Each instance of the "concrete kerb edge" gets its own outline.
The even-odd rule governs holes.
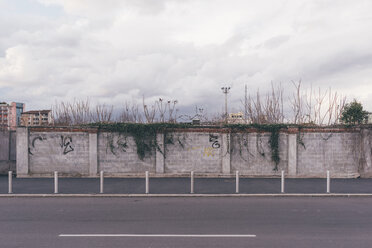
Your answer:
[[[224,178],[228,179],[231,178],[235,178],[235,173],[229,174],[216,174],[200,173],[194,172],[194,178]],[[191,173],[167,174],[158,174],[150,172],[149,174],[150,178],[189,178]],[[145,171],[144,173],[122,174],[106,174],[105,172],[104,178],[145,178]],[[278,175],[250,175],[240,174],[239,177],[242,178],[248,178],[271,179],[275,179],[282,178],[278,171]],[[53,178],[55,174],[33,174],[31,175],[16,175],[17,178]],[[295,179],[323,179],[327,177],[323,175],[295,176],[285,175],[286,178]],[[59,173],[59,178],[99,178],[99,174],[94,176],[82,175],[71,175],[63,173]],[[341,175],[332,175],[330,179],[353,179],[360,178],[359,174],[345,174]]]
[[[141,197],[145,198],[170,197],[180,198],[181,197],[193,197],[208,198],[231,197],[372,197],[372,194],[346,194],[340,193],[318,194],[291,194],[281,193],[279,194],[0,194],[0,198],[79,198],[77,197],[86,198],[132,198]]]

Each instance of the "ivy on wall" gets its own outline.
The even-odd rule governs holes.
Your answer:
[[[142,160],[147,156],[151,156],[153,152],[157,150],[165,156],[165,152],[161,150],[156,138],[158,133],[164,133],[165,136],[164,141],[164,145],[170,144],[174,144],[174,138],[171,130],[182,128],[192,128],[191,124],[182,124],[160,123],[148,124],[126,123],[94,123],[87,126],[92,127],[97,127],[99,131],[102,131],[119,133],[119,136],[126,135],[132,136],[136,144],[137,152],[138,157]],[[115,155],[115,151],[112,144],[112,139],[109,135],[109,139],[108,140],[110,149]],[[126,142],[121,145],[121,148],[124,152],[127,147]],[[182,143],[179,137],[177,137],[177,141],[180,145]]]
[[[157,123],[149,124],[125,123],[95,123],[86,125],[86,126],[98,128],[99,131],[114,132],[119,133],[120,136],[125,138],[119,142],[117,148],[113,147],[112,137],[108,140],[110,149],[114,153],[119,149],[125,151],[128,145],[126,139],[127,135],[133,136],[137,149],[137,155],[142,160],[147,156],[151,156],[154,151],[158,151],[165,156],[166,145],[178,144],[184,149],[185,137],[182,138],[178,135],[174,135],[174,130],[179,129],[202,128],[204,129],[213,128],[213,129],[220,128],[231,133],[245,132],[249,129],[255,129],[261,132],[266,132],[270,133],[269,141],[268,141],[271,152],[271,159],[275,164],[274,170],[277,171],[280,160],[279,149],[280,143],[279,141],[280,131],[288,129],[290,127],[298,128],[299,132],[297,138],[297,142],[305,148],[301,134],[301,128],[306,126],[287,124],[227,124],[219,126],[196,126],[189,124]],[[164,133],[164,151],[160,148],[156,138],[158,133]],[[240,149],[242,149],[241,138],[239,137],[239,143]],[[245,142],[243,145],[246,146]]]
[[[269,144],[271,152],[271,159],[275,164],[274,171],[278,171],[278,165],[280,161],[279,150],[279,134],[280,130],[289,128],[288,127],[288,125],[282,124],[234,124],[230,125],[226,125],[224,126],[230,128],[232,132],[241,131],[245,130],[249,128],[253,128],[263,132],[268,132],[270,133]]]

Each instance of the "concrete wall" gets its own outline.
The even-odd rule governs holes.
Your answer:
[[[216,133],[201,133],[181,132],[179,133],[167,134],[168,136],[172,135],[173,144],[166,144],[165,157],[165,173],[188,173],[192,171],[203,173],[222,173],[222,162],[221,158],[225,155],[222,152],[222,134]]]
[[[350,177],[359,176],[360,170],[359,165],[361,146],[360,133],[305,133],[298,136],[303,140],[303,145],[299,144],[298,149],[297,175],[299,176],[316,177],[324,175],[324,170],[329,170],[332,175],[339,177]]]
[[[362,176],[367,177],[372,177],[372,130],[365,129],[361,131],[361,159],[359,168],[360,168],[362,172]]]
[[[37,174],[52,173],[50,172],[57,171],[61,173],[80,175],[85,175],[89,173],[89,150],[88,133],[78,132],[31,132],[28,137],[28,142],[29,146],[28,150],[29,168],[30,173]]]
[[[233,171],[238,171],[242,174],[251,175],[265,176],[278,175],[281,170],[287,171],[288,157],[288,134],[282,133],[279,138],[279,148],[280,162],[278,165],[278,171],[274,171],[275,165],[271,158],[271,150],[269,146],[270,133],[236,133],[231,135],[231,166]]]
[[[139,173],[147,171],[155,172],[155,151],[156,150],[152,151],[153,156],[146,156],[142,161],[138,158],[136,146],[133,137],[117,133],[108,133],[104,132],[98,134],[98,171],[102,170],[109,174],[128,173]]]
[[[209,128],[191,129],[182,129],[175,132],[159,133],[156,138],[160,149],[155,149],[141,161],[138,157],[134,138],[126,134],[99,132],[94,129],[38,128],[17,128],[17,176],[27,176],[52,175],[53,171],[58,171],[63,174],[74,176],[97,176],[99,171],[103,170],[108,175],[118,176],[130,174],[143,175],[145,171],[160,175],[183,174],[192,172],[216,175],[230,175],[238,170],[242,175],[251,176],[279,176],[282,169],[290,177],[326,177],[326,171],[330,170],[332,177],[372,177],[372,131],[365,129],[310,128],[304,129],[291,128],[281,131],[279,138],[279,148],[280,162],[277,166],[278,170],[273,170],[276,166],[271,157],[271,150],[269,146],[270,133],[252,129],[243,132],[233,133],[228,129]],[[1,145],[5,147],[7,143],[2,141]]]
[[[13,131],[7,131],[4,130],[0,131],[0,174],[7,174],[9,170],[10,170],[14,171],[16,167],[16,133]]]

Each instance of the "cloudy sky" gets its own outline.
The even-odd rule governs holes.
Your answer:
[[[254,92],[259,88],[262,93],[270,88],[271,81],[276,84],[281,82],[286,91],[292,90],[291,81],[301,80],[304,88],[312,86],[332,89],[347,96],[349,100],[356,98],[361,101],[366,109],[372,111],[372,1],[368,0],[292,0],[229,0],[12,0],[0,0],[0,100],[25,102],[28,109],[49,108],[56,101],[65,101],[90,98],[94,102],[113,104],[118,106],[126,101],[141,101],[143,94],[150,102],[160,97],[167,99],[177,99],[180,111],[187,111],[195,105],[205,108],[210,112],[222,110],[224,102],[221,86],[232,85],[229,102],[232,108],[239,109],[240,99],[244,98],[244,84],[248,85],[249,92]]]

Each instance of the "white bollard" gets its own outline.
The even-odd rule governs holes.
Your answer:
[[[58,173],[56,170],[54,173],[54,193],[57,194],[58,194]]]
[[[285,183],[284,170],[282,170],[281,179],[281,193],[284,193],[285,192],[285,188],[283,187],[285,187]]]
[[[330,193],[330,173],[328,169],[327,172],[327,193]]]
[[[194,192],[194,171],[191,171],[191,175],[190,186],[190,193],[193,194]]]
[[[100,171],[100,193],[103,194],[104,192],[104,172],[102,171]]]
[[[239,171],[236,171],[236,193],[239,193]]]
[[[12,171],[9,171],[8,174],[8,193],[11,194],[12,194]]]
[[[145,174],[146,180],[145,178],[146,182],[146,188],[145,191],[147,195],[149,192],[149,173],[147,170]]]

